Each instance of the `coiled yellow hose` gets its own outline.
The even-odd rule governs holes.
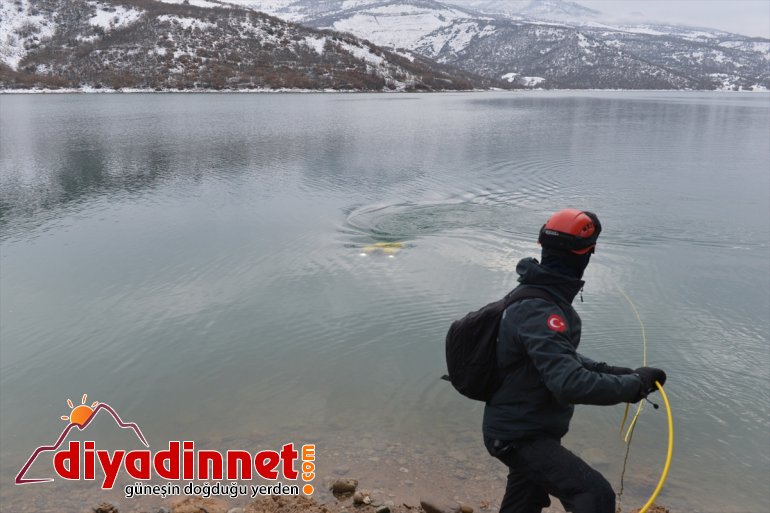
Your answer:
[[[658,496],[668,476],[673,455],[674,435],[673,416],[668,398],[661,384],[656,381],[656,385],[662,397],[666,407],[668,427],[668,443],[667,454],[664,468],[658,483],[654,491],[644,506],[640,509],[639,513],[645,513],[653,505],[655,500]]]

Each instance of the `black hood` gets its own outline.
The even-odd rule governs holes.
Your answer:
[[[548,289],[549,292],[555,292],[564,302],[571,303],[584,284],[583,280],[561,274],[554,271],[540,264],[537,259],[529,257],[520,260],[516,267],[516,271],[519,275],[518,281],[522,284],[538,286]]]

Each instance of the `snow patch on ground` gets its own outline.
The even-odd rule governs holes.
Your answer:
[[[616,27],[608,26],[608,28],[625,32],[639,34],[643,34],[659,36],[666,36],[671,35],[685,39],[692,40],[709,40],[717,37],[714,33],[698,30],[663,30],[659,27],[646,25],[620,25]]]
[[[384,58],[373,53],[371,51],[368,47],[364,48],[345,42],[339,42],[340,46],[346,51],[358,59],[364,60],[368,64],[375,66],[380,66],[384,63]]]
[[[371,0],[344,0],[340,8],[343,10],[351,9],[370,4],[372,3]]]
[[[770,61],[770,42],[742,41],[723,41],[719,46],[732,49],[739,49],[745,51],[750,51],[763,54],[763,58]]]
[[[518,73],[513,72],[509,72],[501,76],[501,79],[506,81],[510,83],[517,83],[526,87],[536,87],[546,80],[542,77],[522,76]]]
[[[595,48],[599,46],[597,42],[590,40],[584,35],[582,33],[578,33],[578,43],[579,47],[583,49],[585,53],[593,55]]]
[[[241,34],[240,38],[245,38],[251,36],[259,39],[262,44],[268,43],[277,44],[279,43],[279,39],[277,35],[268,33],[265,29],[265,24],[262,20],[255,23],[245,20],[240,20],[238,23],[238,30]],[[233,25],[233,21],[232,19],[228,21],[232,27]]]
[[[205,31],[216,27],[216,25],[196,18],[176,16],[177,15],[162,15],[157,17],[158,21],[163,22],[168,22],[179,25],[185,29],[192,29],[196,28]]]
[[[103,4],[96,2],[90,2],[96,9],[95,14],[87,21],[91,26],[100,27],[105,30],[110,30],[119,29],[130,25],[137,21],[142,16],[143,12],[132,8],[128,8],[121,6],[112,6]]]
[[[228,3],[243,7],[251,8],[268,14],[274,15],[285,9],[295,3],[296,0],[223,0]],[[174,3],[178,3],[175,0]]]
[[[525,76],[523,77],[522,78],[522,84],[526,87],[535,87],[545,81],[545,78],[541,77],[535,77]]]
[[[188,3],[193,6],[208,8],[218,7],[222,8],[222,7],[226,8],[230,6],[223,4],[206,0],[187,0]],[[163,3],[176,4],[183,4],[186,0],[157,0]]]
[[[717,90],[732,90],[736,89],[736,83],[739,77],[732,75],[724,73],[711,73],[710,76],[717,81],[721,83],[717,86]]]
[[[455,24],[447,29],[437,31],[424,37],[422,41],[430,50],[432,56],[437,56],[447,44],[451,49],[463,49],[471,40],[477,28],[476,24],[472,23]]]
[[[704,31],[697,30],[687,31],[679,34],[686,39],[713,39],[717,37],[714,33]]]
[[[394,51],[394,53],[410,61],[410,62],[414,62],[415,61],[415,57],[413,54],[409,53]]]
[[[302,4],[296,4],[297,0],[222,0],[229,4],[233,4],[240,8],[255,10],[281,19],[287,21],[300,23],[310,16],[310,11],[306,8],[303,9]]]
[[[19,63],[28,53],[28,46],[34,46],[40,41],[52,37],[56,29],[56,23],[39,14],[34,15],[29,13],[33,2],[29,0],[19,0],[15,2],[8,0],[1,0],[0,5],[0,60],[14,70],[18,68]]]
[[[768,92],[770,89],[760,84],[755,84],[752,86],[742,87],[744,86],[738,86],[736,82],[738,81],[739,77],[732,75],[715,73],[710,75],[722,83],[717,87],[716,91],[728,91],[751,92]]]
[[[433,57],[437,56],[446,48],[455,53],[459,52],[467,48],[474,39],[486,37],[494,33],[496,29],[491,25],[486,25],[482,28],[478,22],[474,21],[461,21],[429,34],[420,40],[421,47],[429,49]]]
[[[320,38],[308,36],[304,38],[304,44],[314,50],[317,54],[321,55],[324,53],[324,49],[326,42],[326,37],[320,37]]]
[[[440,28],[433,19],[416,16],[407,16],[400,20],[396,17],[389,19],[375,15],[358,13],[348,18],[337,21],[332,25],[334,30],[360,35],[367,34],[367,39],[375,44],[397,48],[412,48],[425,32]]]
[[[76,40],[81,43],[92,43],[98,39],[100,37],[97,35],[92,35],[88,36],[78,35],[77,37],[76,35]]]

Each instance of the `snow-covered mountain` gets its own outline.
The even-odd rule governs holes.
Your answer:
[[[573,2],[562,0],[467,0],[454,1],[449,0],[441,2],[445,8],[464,11],[474,15],[486,13],[526,17],[555,21],[559,20],[598,19],[602,13]],[[387,1],[379,0],[223,0],[233,4],[254,8],[276,16],[298,22],[303,22],[325,16],[335,15],[340,12],[368,7],[374,8],[379,4],[387,4]],[[440,2],[418,1],[414,5],[423,4],[423,7],[431,8]]]
[[[311,26],[351,33],[382,46],[404,50],[493,79],[502,79],[541,87],[679,89],[770,88],[770,40],[747,37],[712,29],[656,24],[621,25],[605,22],[600,12],[563,0],[494,1],[490,0],[463,0],[461,8],[448,1],[421,0],[230,0]]]
[[[492,82],[465,72],[457,72],[417,55],[400,55],[348,34],[317,30],[284,21],[259,12],[211,0],[48,0],[16,0],[1,3],[0,87],[66,87],[184,89],[216,89],[283,88],[377,90],[449,90],[488,87]]]
[[[206,88],[290,87],[352,89],[450,89],[502,85],[513,87],[660,89],[770,89],[770,41],[710,29],[657,24],[618,25],[604,21],[601,13],[564,0],[497,1],[464,0],[461,7],[444,0],[7,0],[0,2],[0,85],[26,86],[37,83],[55,86],[86,84],[125,84],[121,87]]]
[[[544,77],[538,86],[568,88],[674,89],[719,89],[726,88],[765,89],[770,86],[770,41],[729,34],[696,35],[691,32],[678,36],[653,34],[640,31],[631,32],[613,27],[572,27],[568,25],[522,21],[498,21],[485,25],[485,33],[479,33],[459,52],[446,45],[438,54],[430,54],[433,59],[487,76]],[[430,35],[433,40],[448,32],[444,31]],[[415,49],[427,55],[428,47]]]

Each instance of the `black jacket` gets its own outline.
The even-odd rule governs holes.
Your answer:
[[[485,436],[501,440],[515,440],[540,436],[562,437],[567,433],[575,404],[608,405],[633,401],[638,395],[642,381],[635,375],[613,375],[601,372],[607,369],[607,364],[596,362],[577,353],[581,332],[581,319],[570,304],[583,285],[583,281],[558,274],[541,265],[534,258],[524,258],[516,268],[521,285],[533,286],[544,289],[558,300],[558,304],[537,298],[522,299],[505,309],[499,330],[497,349],[498,364],[504,375],[503,383],[486,405],[484,410],[483,431]]]

